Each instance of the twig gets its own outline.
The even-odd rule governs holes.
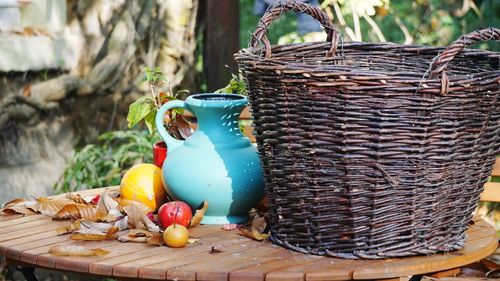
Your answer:
[[[377,36],[380,42],[386,42],[386,40],[383,34],[377,24],[371,17],[366,14],[363,14],[363,18],[368,22]]]

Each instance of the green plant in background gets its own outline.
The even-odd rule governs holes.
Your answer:
[[[145,131],[129,130],[127,131],[117,131],[105,133],[99,136],[99,144],[89,144],[76,152],[74,156],[74,160],[68,165],[61,177],[54,187],[57,192],[65,192],[107,186],[119,185],[122,174],[133,165],[139,163],[152,163],[152,144],[159,138],[155,135],[149,134]]]
[[[324,10],[333,21],[334,25],[342,34],[345,41],[383,42],[387,41],[405,44],[415,44],[433,46],[446,46],[463,34],[469,33],[475,30],[492,26],[496,27],[500,26],[500,1],[494,0],[421,0],[407,1],[373,0],[320,0],[320,8]],[[299,35],[296,31],[297,23],[293,13],[288,13],[283,17],[277,20],[270,26],[268,36],[272,44],[279,44],[321,41],[326,38],[309,35]],[[240,47],[245,48],[247,44],[259,18],[252,13],[252,6],[253,0],[240,0]],[[500,45],[492,42],[476,44],[477,48],[499,51]]]
[[[254,0],[239,0],[240,14],[240,25],[239,29],[240,37],[240,48],[246,48],[253,32],[254,32],[260,17],[254,14],[253,10]],[[296,31],[297,25],[296,16],[292,13],[286,13],[278,19],[273,22],[269,28],[267,36],[271,43],[274,44],[278,41],[281,36],[291,33]]]
[[[241,75],[241,74],[236,75],[231,73],[232,77],[228,84],[223,88],[219,89],[214,92],[219,93],[229,93],[242,95],[247,96],[246,86]]]
[[[172,91],[171,85],[163,74],[162,70],[158,67],[153,68],[145,67],[143,81],[148,82],[150,90],[151,96],[142,96],[130,105],[127,117],[127,121],[129,129],[133,127],[143,119],[150,133],[152,134],[156,131],[155,118],[156,114],[161,105],[169,101],[177,99],[178,95],[186,92],[186,90],[177,91],[174,95]],[[183,134],[178,131],[184,129],[187,123],[182,117],[183,109],[174,109],[170,114],[170,119],[175,126],[166,126],[167,130],[173,135],[178,136]],[[159,88],[164,84],[167,84],[167,92],[159,92]]]

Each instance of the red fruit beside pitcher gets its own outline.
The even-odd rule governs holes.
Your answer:
[[[163,228],[166,228],[174,223],[185,226],[186,228],[189,226],[192,216],[192,211],[189,205],[181,201],[173,201],[164,204],[159,208],[158,213],[158,220],[160,224]]]

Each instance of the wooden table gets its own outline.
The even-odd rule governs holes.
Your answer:
[[[147,279],[162,280],[166,279],[187,280],[336,280],[387,279],[402,276],[419,275],[452,269],[478,261],[494,252],[497,247],[496,231],[484,221],[477,221],[467,232],[469,238],[464,249],[446,254],[381,260],[347,260],[307,255],[291,251],[274,245],[267,241],[258,242],[239,235],[234,231],[224,231],[218,226],[201,225],[191,229],[191,236],[199,238],[198,242],[181,249],[149,246],[141,243],[123,243],[116,241],[90,242],[69,241],[68,236],[57,236],[54,229],[69,223],[64,221],[54,221],[43,215],[22,216],[18,215],[0,216],[0,255],[5,256],[9,264],[20,266],[28,270],[28,278],[30,268],[45,268],[111,277],[118,279]],[[99,247],[112,251],[105,257],[58,257],[47,253],[50,247],[63,244],[68,245],[83,245],[87,247]],[[209,253],[212,246],[223,244],[226,251],[218,253]],[[89,190],[81,193],[89,195],[103,190]]]

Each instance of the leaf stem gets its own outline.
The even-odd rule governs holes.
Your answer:
[[[148,84],[150,85],[150,90],[153,97],[154,102],[155,106],[158,110],[159,107],[159,104],[157,98],[156,90],[156,86],[152,83]]]

